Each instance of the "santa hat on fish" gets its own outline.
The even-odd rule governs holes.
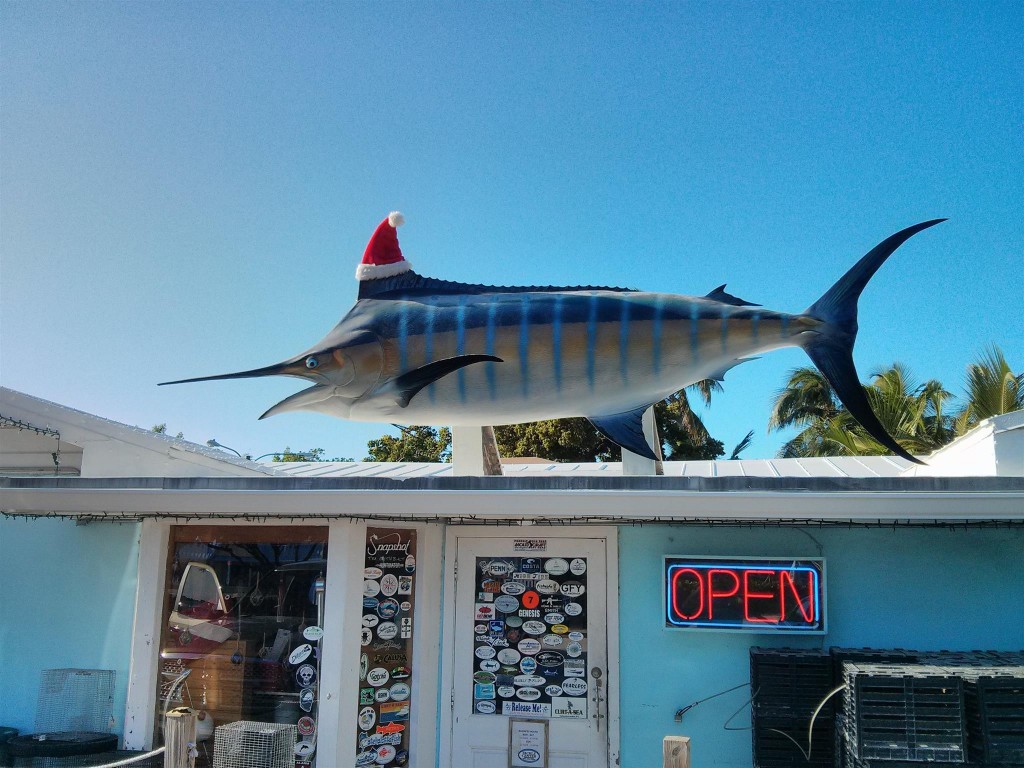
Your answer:
[[[395,276],[411,270],[411,264],[404,259],[397,238],[397,228],[404,223],[404,216],[396,211],[391,213],[376,228],[367,245],[362,260],[356,271],[356,280],[365,281]]]

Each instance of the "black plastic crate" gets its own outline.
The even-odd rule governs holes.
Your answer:
[[[1024,765],[1024,667],[1005,667],[971,671],[979,673],[967,682],[966,693],[969,754],[972,760],[989,765]],[[996,671],[993,675],[984,674]]]
[[[924,761],[963,764],[967,753],[964,681],[944,668],[924,665],[862,665],[847,663],[844,667],[845,690],[843,727],[848,747],[857,759],[863,761]]]
[[[932,761],[878,760],[863,760],[858,758],[852,752],[848,752],[836,765],[840,768],[973,768],[973,766],[958,762]]]
[[[833,768],[835,764],[834,735],[830,724],[819,719],[815,721],[810,748],[810,760],[806,757],[803,750],[808,750],[808,720],[793,718],[757,717],[755,721],[752,735],[754,764],[758,768]]]
[[[921,655],[919,651],[903,649],[847,648],[834,646],[830,650],[830,654],[833,664],[833,679],[836,686],[844,683],[843,663],[870,664],[914,664],[919,663]]]
[[[816,708],[833,687],[831,675],[831,658],[822,651],[797,649],[771,649],[755,647],[750,650],[751,689],[754,693],[752,710],[755,714],[774,717],[794,717],[805,718],[805,727]],[[823,709],[820,717],[832,718],[834,711],[834,703],[831,699]]]

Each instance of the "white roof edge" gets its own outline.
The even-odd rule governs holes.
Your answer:
[[[706,491],[566,490],[490,490],[392,489],[387,492],[390,504],[382,506],[380,489],[287,490],[139,489],[46,487],[0,489],[0,513],[19,515],[61,515],[92,518],[195,517],[248,519],[254,517],[362,518],[386,520],[393,517],[423,519],[471,518],[477,521],[523,519],[539,521],[583,519],[590,523],[631,520],[711,522],[732,520],[746,522],[797,521],[1017,521],[1024,520],[1024,491],[890,491],[824,492]],[[622,506],[628,498],[628,513]]]
[[[974,428],[933,452],[920,458],[928,464],[938,458],[967,449],[972,444],[1000,434],[1024,428],[1024,409],[1004,414],[997,415],[981,421]],[[917,465],[911,465],[904,470],[902,474],[921,476],[927,474]]]
[[[174,451],[177,459],[205,466],[229,465],[231,473],[279,476],[278,470],[262,464],[235,457],[209,447],[98,416],[5,387],[0,387],[0,415],[30,423],[34,426],[55,429],[71,443],[75,443],[74,432],[87,433],[119,441],[162,454]]]

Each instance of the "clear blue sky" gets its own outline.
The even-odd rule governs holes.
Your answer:
[[[357,287],[352,274],[373,227],[392,209],[406,213],[401,246],[421,273],[450,279],[502,283],[598,283],[699,295],[726,281],[731,292],[775,310],[801,311],[873,244],[904,226],[944,215],[952,220],[913,238],[885,265],[862,297],[856,360],[863,376],[895,360],[959,393],[966,364],[989,342],[1000,344],[1016,371],[1024,367],[1024,56],[1021,5],[1013,2],[773,3],[111,3],[5,2],[0,11],[0,384],[144,428],[160,422],[200,443],[212,437],[245,453],[324,447],[328,456],[364,456],[366,440],[385,430],[313,414],[286,414],[257,422],[264,409],[302,387],[298,380],[241,380],[157,388],[158,381],[257,367],[292,356],[320,338],[352,305]],[[773,455],[783,438],[765,433],[772,395],[790,368],[808,362],[799,350],[785,350],[736,369],[704,417],[729,448],[754,428],[749,458]]]

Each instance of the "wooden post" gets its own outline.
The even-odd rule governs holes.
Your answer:
[[[670,735],[663,738],[663,768],[690,768],[691,764],[690,751],[690,737],[676,736]]]
[[[452,452],[453,474],[457,476],[483,476],[502,475],[500,460],[492,427],[464,427],[452,427]]]
[[[197,712],[182,706],[167,713],[164,720],[164,742],[166,746],[164,754],[164,768],[194,768],[196,755]]]

